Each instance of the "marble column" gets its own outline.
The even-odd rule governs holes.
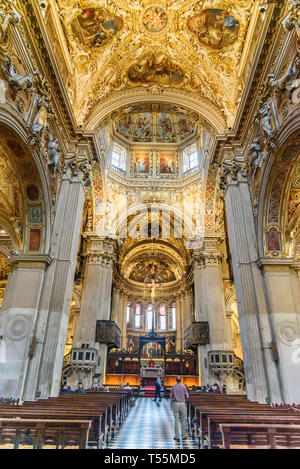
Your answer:
[[[121,333],[121,348],[125,350],[127,349],[127,327],[126,312],[126,308],[128,301],[127,297],[123,292],[120,297],[120,321],[121,327],[120,325]]]
[[[236,169],[226,174],[224,191],[230,247],[235,284],[243,353],[244,367],[246,379],[247,393],[249,399],[263,403],[268,399],[274,402],[282,400],[278,370],[272,356],[272,335],[265,292],[265,287],[262,274],[257,264],[258,256],[258,250],[254,220],[251,198],[246,173]]]
[[[181,351],[182,349],[182,323],[181,321],[183,309],[183,303],[182,298],[180,295],[176,300],[176,351]]]
[[[296,263],[291,262],[291,259],[280,259],[264,258],[259,260],[263,269],[266,286],[271,308],[271,319],[274,332],[273,349],[277,359],[278,369],[280,373],[283,398],[284,403],[300,403],[299,385],[300,381],[300,281],[299,273],[300,265]]]
[[[52,260],[46,272],[43,285],[34,337],[34,347],[28,369],[28,373],[24,388],[24,399],[32,399],[36,397],[46,398],[50,396],[57,396],[59,391],[67,332],[68,327],[73,285],[81,227],[83,207],[85,195],[85,185],[89,183],[88,168],[85,162],[80,163],[72,163],[66,166],[58,196],[56,211],[52,235],[50,256]]]
[[[34,344],[34,333],[36,326],[39,303],[45,274],[45,270],[50,261],[50,257],[45,255],[23,254],[17,256],[13,256],[8,262],[12,265],[13,269],[9,274],[4,296],[2,307],[0,311],[0,336],[2,336],[5,346],[5,361],[0,363],[0,397],[22,399],[24,388],[28,373],[28,368]]]
[[[203,384],[211,383],[215,378],[213,373],[208,366],[208,352],[213,351],[233,351],[232,337],[229,332],[225,311],[223,280],[221,265],[222,258],[218,248],[219,239],[216,236],[211,238],[205,238],[202,250],[194,253],[194,274],[196,302],[196,321],[207,321],[209,324],[209,333],[210,343],[207,345],[201,345],[199,351],[201,371],[201,379]]]
[[[96,328],[97,320],[110,320],[111,312],[111,297],[112,283],[113,265],[115,258],[116,244],[116,240],[91,235],[86,237],[85,248],[85,253],[86,265],[83,289],[81,310],[74,336],[74,347],[79,348],[84,344],[88,344],[89,348],[94,348],[97,352],[97,366],[95,372],[101,375],[101,382],[103,382],[106,362],[107,345],[95,342]]]
[[[112,307],[111,316],[111,320],[116,322],[120,329],[122,325],[120,319],[120,291],[116,286],[113,291]]]

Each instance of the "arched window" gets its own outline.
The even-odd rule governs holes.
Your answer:
[[[147,308],[146,322],[146,326],[147,330],[152,330],[154,323],[154,308],[153,304],[150,303]]]
[[[134,325],[135,323],[135,328],[138,329],[141,327],[141,305],[138,303],[135,308],[135,318]]]
[[[166,329],[166,306],[164,303],[160,305],[159,310],[159,327],[161,331],[167,330]]]
[[[176,305],[177,304],[173,303],[171,309],[171,328],[172,330],[176,330]]]
[[[128,324],[130,321],[130,306],[131,306],[129,302],[126,307],[126,323]]]

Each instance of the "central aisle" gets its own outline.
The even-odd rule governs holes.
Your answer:
[[[108,445],[107,449],[179,449],[183,448],[190,449],[197,449],[197,446],[191,438],[183,442],[178,442],[174,441],[174,420],[173,413],[170,407],[169,401],[162,399],[160,406],[156,405],[151,398],[137,398],[136,405],[129,413],[120,430]]]

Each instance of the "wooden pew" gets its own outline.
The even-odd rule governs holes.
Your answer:
[[[28,419],[6,418],[0,418],[0,445],[5,445],[12,444],[14,449],[18,449],[21,445],[32,445],[33,449],[41,449],[47,445],[55,446],[58,449],[63,449],[67,446],[75,446],[81,449],[86,449],[88,442],[88,435],[91,423],[89,420],[73,420],[41,419]]]
[[[222,434],[223,446],[224,449],[229,449],[233,447],[232,440],[236,440],[236,434],[243,432],[247,437],[247,442],[250,442],[250,445],[243,445],[249,448],[256,448],[258,447],[272,449],[276,449],[280,448],[285,449],[300,449],[300,425],[263,424],[257,424],[246,423],[242,424],[220,424],[220,430]]]

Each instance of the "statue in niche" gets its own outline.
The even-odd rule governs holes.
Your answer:
[[[26,91],[27,89],[32,87],[33,83],[33,77],[31,76],[23,76],[19,74],[18,73],[14,64],[12,63],[10,58],[8,58],[2,66],[2,69],[4,76],[8,82],[10,86],[14,92],[21,91]]]

